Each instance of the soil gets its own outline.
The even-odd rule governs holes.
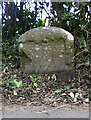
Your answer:
[[[88,97],[89,80],[87,79],[82,80],[78,79],[76,73],[75,75],[75,71],[71,71],[67,72],[63,71],[58,73],[34,74],[28,74],[21,72],[21,70],[19,68],[17,69],[12,68],[8,70],[6,69],[5,69],[2,75],[2,103],[11,104],[25,104],[28,102],[35,106],[42,105],[49,105],[53,107],[56,107],[62,104],[62,103],[66,104],[75,105],[88,104],[88,101],[85,100],[89,98]],[[12,85],[12,80],[15,79],[18,81],[18,82],[22,80],[23,84],[23,86],[21,87],[16,87]],[[37,85],[38,86],[34,86],[34,82],[31,80],[30,76],[34,77],[33,78],[33,79],[37,78],[37,81],[35,82]],[[75,95],[73,96],[75,97],[76,94],[79,94],[76,100],[73,100],[76,98],[73,98],[72,98],[71,94]],[[31,87],[30,85],[31,83]]]

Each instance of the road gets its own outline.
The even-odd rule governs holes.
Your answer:
[[[38,106],[34,106],[28,105],[24,106],[16,105],[12,105],[8,106],[2,106],[6,109],[2,112],[2,118],[89,118],[89,107],[80,106],[80,107],[71,106],[67,105],[63,105],[56,107],[44,106],[46,105]]]

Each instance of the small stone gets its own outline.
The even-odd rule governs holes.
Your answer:
[[[26,99],[24,97],[20,97],[21,101],[22,100]]]
[[[14,89],[13,93],[16,97],[17,94],[16,89],[15,91]]]
[[[66,98],[65,100],[64,98],[64,102],[67,102]]]
[[[44,82],[42,85],[43,86],[45,86]]]
[[[38,103],[36,101],[32,103],[34,104],[34,105]]]
[[[52,107],[56,107],[57,106],[57,102],[54,102],[52,105]]]
[[[89,102],[89,98],[86,98],[85,101],[86,103]]]
[[[35,89],[38,91],[40,91],[40,88]]]
[[[23,46],[22,42],[19,46],[22,48]]]
[[[35,48],[37,52],[40,48]]]
[[[48,80],[50,80],[50,78],[52,77],[48,76]]]
[[[61,59],[63,56],[64,55],[60,55]]]

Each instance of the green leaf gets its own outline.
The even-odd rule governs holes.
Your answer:
[[[23,86],[22,81],[19,81],[17,87],[22,87]]]
[[[91,105],[91,101],[89,101],[90,106]]]
[[[86,63],[86,65],[90,65],[90,61],[88,60]]]
[[[12,59],[12,56],[11,55],[7,58]]]
[[[22,81],[17,82],[15,78],[12,82],[12,83],[14,86],[15,87],[22,87],[23,86]]]
[[[62,90],[60,89],[57,90],[53,93],[56,94],[61,93]]]
[[[8,70],[8,67],[5,67],[6,70]]]
[[[43,90],[43,93],[45,93],[45,90]]]
[[[90,87],[89,89],[86,90],[90,92],[91,92],[91,91]]]
[[[80,62],[82,61],[78,58],[76,59]]]
[[[18,82],[17,82],[15,78],[12,82],[12,85],[15,87],[17,87]]]
[[[5,108],[0,109],[3,111],[5,111]]]
[[[12,100],[10,96],[8,96],[10,101],[11,103],[12,101]]]
[[[35,83],[37,80],[37,78],[35,78],[34,81]]]
[[[34,79],[33,76],[30,76],[30,78],[33,82]]]
[[[34,83],[34,87],[36,87],[37,89],[38,85],[37,83],[36,83]]]
[[[18,76],[15,74],[14,77],[15,78]]]
[[[86,47],[85,50],[84,48],[85,52],[89,52],[89,51]]]
[[[70,89],[71,86],[67,86],[66,89]]]
[[[33,84],[31,82],[29,86],[28,86],[27,90],[29,90],[31,85]]]
[[[19,59],[19,57],[17,56],[14,57],[17,59]]]
[[[85,48],[87,47],[87,46],[85,39],[83,43]]]
[[[84,26],[79,24],[79,26],[81,29],[82,31]]]

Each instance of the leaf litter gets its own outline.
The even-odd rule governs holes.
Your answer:
[[[10,67],[8,66],[3,68],[3,72],[1,76],[2,82],[0,82],[1,89],[2,93],[2,103],[11,104],[25,104],[28,102],[29,102],[33,105],[40,105],[44,104],[46,105],[50,105],[53,107],[60,106],[62,103],[67,104],[76,105],[80,105],[84,104],[89,105],[90,100],[89,99],[89,82],[90,78],[88,78],[90,76],[88,73],[88,77],[86,78],[85,74],[83,78],[79,78],[76,74],[75,76],[75,72],[71,73],[72,72],[65,72],[65,71],[57,73],[35,74],[27,74],[22,72],[19,68],[15,68],[15,66],[11,65],[14,67]],[[87,71],[86,74],[87,76]]]

